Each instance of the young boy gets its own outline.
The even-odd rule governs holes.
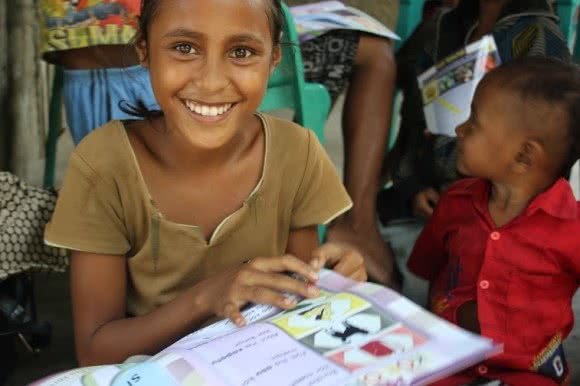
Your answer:
[[[569,183],[563,178],[580,155],[580,69],[551,59],[529,58],[508,63],[491,72],[479,85],[475,95],[469,120],[457,127],[458,155],[457,168],[462,175],[474,177],[457,182],[444,194],[416,244],[408,265],[411,271],[431,282],[430,305],[435,313],[453,323],[504,344],[504,352],[471,369],[442,381],[436,385],[480,384],[486,380],[497,380],[496,384],[541,386],[567,384],[569,373],[562,346],[573,325],[571,300],[580,283],[580,204],[575,200]]]

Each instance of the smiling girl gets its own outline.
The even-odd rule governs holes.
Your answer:
[[[362,255],[344,244],[318,246],[316,226],[332,220],[351,208],[351,203],[332,165],[313,133],[292,123],[257,113],[270,75],[280,59],[281,7],[279,0],[143,0],[136,48],[143,66],[149,67],[153,91],[162,111],[149,113],[147,120],[127,122],[114,121],[92,132],[73,152],[52,221],[45,232],[46,243],[72,249],[71,288],[77,355],[80,365],[119,362],[132,355],[154,353],[216,316],[229,318],[240,326],[245,323],[239,309],[251,301],[291,309],[296,303],[282,293],[292,293],[308,297],[317,296],[317,272],[324,264],[353,279],[366,279]],[[288,271],[307,278],[305,282],[289,278]]]

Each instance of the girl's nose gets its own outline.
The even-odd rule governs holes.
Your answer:
[[[214,93],[220,91],[225,88],[228,82],[225,68],[222,62],[218,59],[207,58],[202,67],[198,69],[195,79],[198,87],[207,93]]]

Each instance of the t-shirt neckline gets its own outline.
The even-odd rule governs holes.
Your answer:
[[[262,170],[260,178],[257,184],[248,196],[243,202],[242,206],[224,218],[216,227],[210,237],[208,242],[202,234],[201,229],[198,225],[194,225],[177,223],[167,219],[159,209],[154,200],[143,176],[138,159],[128,136],[127,129],[122,121],[117,121],[119,129],[122,131],[122,135],[125,147],[127,147],[141,187],[141,192],[145,197],[148,205],[154,216],[176,226],[186,228],[199,230],[199,237],[205,241],[209,246],[214,242],[221,229],[228,221],[231,218],[242,210],[251,202],[253,198],[259,194],[262,188],[267,170],[270,152],[270,128],[266,117],[258,111],[255,115],[259,118],[264,135],[264,150]]]

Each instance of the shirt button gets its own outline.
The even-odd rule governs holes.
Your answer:
[[[483,365],[479,365],[481,366],[478,366],[477,371],[480,375],[484,375],[487,374],[488,370],[487,366]]]
[[[499,240],[501,236],[499,232],[495,231],[490,234],[491,239],[495,241]]]
[[[489,281],[485,280],[481,280],[479,284],[481,289],[488,289],[490,285]]]

